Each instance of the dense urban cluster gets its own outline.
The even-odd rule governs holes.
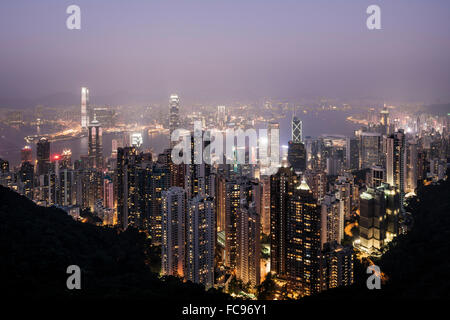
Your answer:
[[[51,154],[51,137],[37,137],[34,156],[30,146],[21,149],[21,163],[13,168],[6,159],[0,159],[0,184],[19,192],[40,205],[60,207],[76,220],[124,230],[134,228],[145,234],[153,245],[161,248],[161,275],[170,275],[204,285],[206,289],[214,287],[241,297],[279,299],[298,298],[354,283],[354,259],[382,255],[387,245],[397,236],[408,232],[412,222],[408,209],[408,199],[414,195],[418,187],[445,179],[449,152],[448,116],[434,116],[427,114],[401,114],[393,107],[372,108],[358,119],[350,119],[363,124],[352,136],[304,136],[301,113],[293,114],[291,122],[291,141],[281,149],[281,163],[275,174],[269,174],[263,164],[240,164],[231,158],[221,164],[175,164],[172,160],[173,141],[158,155],[143,149],[141,134],[127,133],[112,141],[112,152],[107,156],[103,151],[103,129],[112,126],[105,116],[105,109],[90,107],[88,88],[81,88],[81,134],[88,136],[88,153],[75,160],[69,148],[60,154]],[[237,122],[225,106],[218,106],[214,117],[200,118],[205,129],[250,128],[252,122]],[[166,126],[170,134],[181,126],[190,127],[193,116],[183,118],[179,95],[169,97]],[[267,121],[268,129],[278,129],[280,125],[277,121]],[[247,146],[245,153],[248,160],[250,151]]]

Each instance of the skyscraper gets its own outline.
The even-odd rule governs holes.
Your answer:
[[[360,246],[366,251],[371,253],[381,249],[384,244],[384,241],[386,237],[386,205],[384,197],[384,192],[378,189],[368,188],[367,191],[363,192],[360,197],[360,218],[359,222],[360,240]]]
[[[304,172],[306,169],[306,150],[304,144],[300,142],[289,141],[288,146],[288,161],[290,165],[294,168],[295,172]]]
[[[21,167],[19,171],[20,193],[32,200],[33,200],[34,175],[34,165],[29,161],[23,161],[21,165]]]
[[[381,143],[381,136],[379,133],[367,132],[361,132],[359,136],[360,140],[359,141],[359,161],[360,163],[359,168],[362,169],[369,168],[375,165],[380,164],[381,160],[381,150],[382,152]]]
[[[389,134],[390,125],[389,120],[389,111],[386,106],[385,104],[383,108],[380,112],[381,123],[383,130],[382,134]]]
[[[270,215],[271,259],[270,266],[272,271],[282,276],[286,274],[286,263],[288,235],[287,233],[289,212],[288,210],[289,200],[293,194],[298,180],[292,168],[281,167],[276,174],[270,177],[270,195],[271,199],[270,204]]]
[[[358,169],[359,167],[359,140],[355,138],[347,138],[346,149],[346,165],[347,169],[354,170]]]
[[[392,134],[387,137],[386,142],[386,182],[390,185],[394,187],[399,190],[400,194],[400,204],[403,213],[404,198],[405,194],[406,172],[406,155],[405,136],[404,132],[401,128],[399,131]]]
[[[141,199],[139,184],[139,168],[141,161],[141,156],[135,147],[128,147],[124,148],[118,148],[117,163],[117,200],[118,224],[123,229],[127,229],[129,225],[140,229],[143,224],[143,213],[140,207]]]
[[[89,124],[89,89],[85,87],[81,87],[81,125],[82,129],[87,129]]]
[[[102,129],[99,123],[94,114],[94,120],[89,124],[88,147],[88,154],[90,161],[91,168],[95,168],[99,169],[103,168],[103,158],[102,135]]]
[[[306,182],[302,181],[300,185],[295,188],[292,196],[288,198],[287,217],[287,231],[286,254],[286,274],[289,281],[295,286],[301,289],[302,295],[309,295],[320,292],[321,288],[320,266],[321,252],[321,218],[320,207],[313,195]]]
[[[32,162],[32,150],[30,146],[25,146],[21,151],[21,162]]]
[[[322,201],[321,206],[321,238],[322,248],[325,243],[330,242],[335,242],[340,244],[344,237],[344,225],[345,221],[344,216],[344,211],[340,209],[340,201],[336,198],[334,194],[329,193],[325,195]]]
[[[189,206],[187,211],[186,220],[186,279],[196,283],[201,283],[208,289],[214,285],[214,267],[215,245],[215,214],[213,198],[205,196],[198,195],[189,201]]]
[[[257,203],[262,200],[261,199],[262,188],[260,184],[244,176],[240,176],[228,180],[225,185],[226,190],[225,211],[226,216],[225,218],[226,222],[225,229],[225,252],[226,250],[225,264],[232,268],[236,268],[238,252],[237,251],[237,240],[239,212],[243,203],[247,203],[254,202],[257,207],[256,210],[261,210]]]
[[[244,202],[239,209],[237,220],[237,232],[236,241],[237,250],[236,277],[245,283],[249,283],[253,286],[259,285],[260,281],[260,259],[261,255],[260,238],[260,215],[256,208],[255,203],[248,204]]]
[[[50,142],[45,138],[41,138],[37,144],[37,150],[36,148],[37,156],[37,172],[38,176],[48,173],[50,168]]]
[[[217,107],[217,123],[220,127],[224,127],[227,120],[226,117],[226,107],[222,105]]]
[[[185,275],[186,245],[186,227],[185,223],[186,209],[186,193],[181,187],[172,187],[168,190],[162,192],[162,207],[161,205],[162,215],[162,270],[163,274],[184,277]],[[189,232],[194,232],[194,229]]]
[[[298,118],[294,116],[292,120],[292,141],[295,143],[302,143],[303,141],[302,121]]]
[[[169,102],[169,122],[170,136],[174,130],[178,129],[180,124],[179,120],[179,116],[180,100],[178,95],[173,93],[170,97]]]

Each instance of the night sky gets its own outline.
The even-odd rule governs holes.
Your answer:
[[[369,1],[231,0],[129,0],[125,1],[77,0],[66,1],[58,0],[2,0],[0,6],[0,104],[7,100],[10,107],[18,100],[36,98],[61,92],[79,95],[79,88],[83,85],[90,87],[93,96],[134,95],[147,99],[166,99],[171,92],[176,92],[186,99],[206,99],[212,101],[258,97],[299,98],[306,96],[320,96],[349,98],[372,97],[436,102],[450,97],[450,1],[424,0]],[[382,30],[371,31],[366,28],[366,7],[371,4],[378,4],[381,8]],[[66,7],[74,3],[81,7],[81,30],[67,30],[66,25]]]

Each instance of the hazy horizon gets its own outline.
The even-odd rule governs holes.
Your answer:
[[[0,52],[0,107],[34,106],[40,98],[55,95],[79,97],[79,87],[88,86],[91,90],[94,103],[103,104],[115,99],[143,101],[153,100],[162,101],[172,92],[178,92],[184,101],[225,101],[266,97],[285,99],[300,99],[306,97],[335,97],[343,99],[372,98],[376,99],[435,102],[450,102],[450,19],[450,2],[441,0],[429,1],[335,1],[253,0],[125,1],[61,1],[53,0],[31,1],[18,0],[0,4],[0,38],[2,45]],[[381,7],[382,30],[368,30],[365,23],[367,6],[375,3]],[[67,18],[66,9],[72,3],[81,7],[81,30],[68,30],[64,24]]]

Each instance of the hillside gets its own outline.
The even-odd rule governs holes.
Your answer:
[[[67,299],[104,298],[170,299],[176,300],[203,301],[227,300],[229,296],[215,290],[205,292],[202,286],[190,283],[183,283],[179,279],[171,277],[160,279],[156,273],[151,272],[159,262],[155,252],[149,249],[149,243],[144,234],[131,229],[119,234],[115,229],[99,227],[75,221],[63,211],[55,208],[47,208],[38,206],[26,198],[0,185],[0,281],[3,292],[7,292],[10,298],[19,297],[40,299],[51,298]],[[79,265],[82,271],[82,290],[67,290],[66,285],[67,276],[66,271],[68,265]]]

